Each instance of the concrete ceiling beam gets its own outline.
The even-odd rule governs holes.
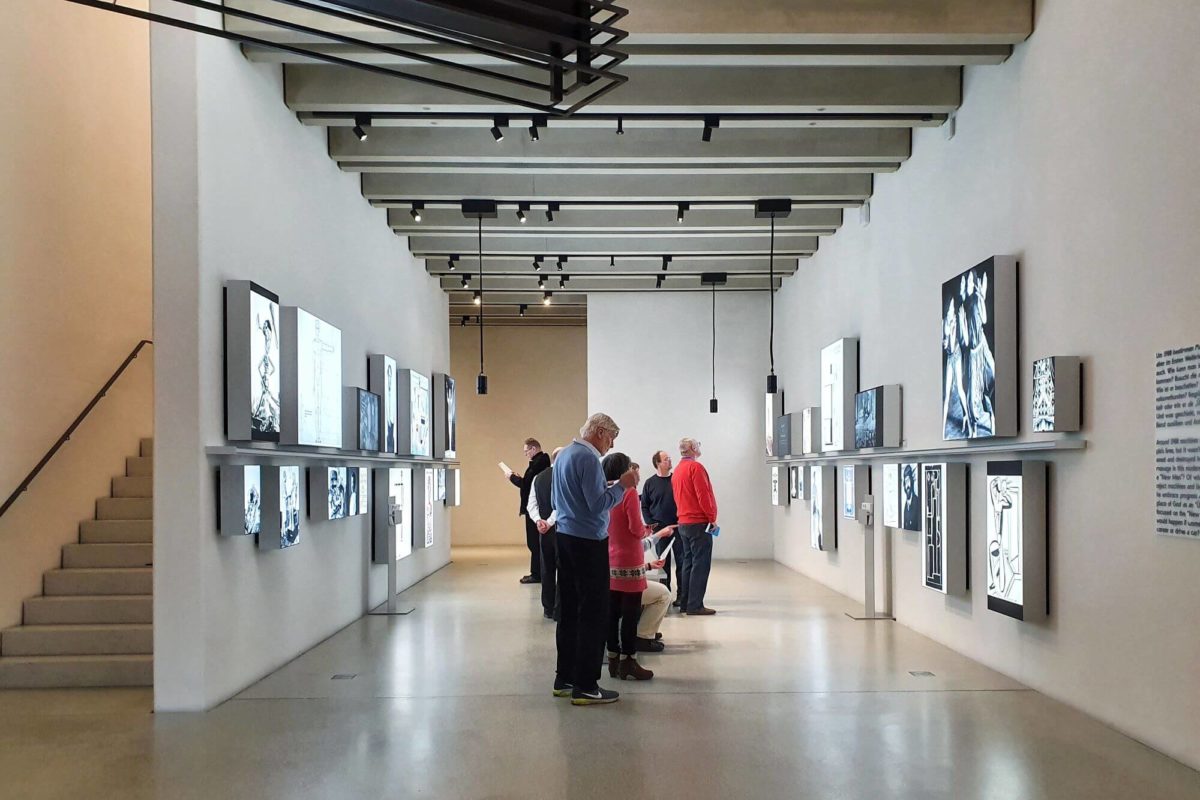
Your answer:
[[[545,204],[533,206],[526,212],[526,223],[520,223],[516,216],[516,206],[503,208],[498,219],[486,221],[485,226],[491,235],[526,234],[536,231],[549,235],[618,233],[624,235],[691,232],[715,232],[727,236],[756,235],[769,227],[767,221],[754,218],[752,209],[748,206],[738,210],[718,210],[701,206],[688,209],[682,223],[677,222],[677,208],[665,205],[649,210],[628,210],[600,207],[591,209],[567,208],[556,211],[554,223],[544,220]],[[435,236],[475,232],[475,221],[464,217],[457,207],[422,208],[420,223],[413,220],[409,209],[391,208],[387,210],[389,224],[396,233]],[[836,208],[797,208],[787,217],[776,221],[776,233],[808,233],[820,236],[841,226],[844,212]]]
[[[519,236],[489,237],[485,224],[483,236],[483,251],[485,259],[490,255],[589,255],[601,258],[618,257],[634,254],[751,254],[766,255],[769,251],[769,234],[765,232],[756,237],[731,237],[707,236],[694,233],[675,236],[629,237],[617,235],[595,237],[547,236]],[[414,256],[421,258],[433,258],[478,252],[479,244],[477,235],[431,237],[417,236],[409,237],[409,247]],[[790,234],[782,235],[775,236],[775,253],[782,255],[815,253],[819,245],[819,237]]]

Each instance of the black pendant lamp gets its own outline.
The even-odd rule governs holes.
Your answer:
[[[709,411],[714,414],[718,412],[718,400],[716,396],[716,304],[716,295],[717,285],[726,285],[728,277],[726,273],[701,273],[701,284],[711,286],[712,292],[712,357],[711,361],[712,375],[712,396],[709,402]]]
[[[478,227],[478,254],[479,282],[477,303],[480,310],[478,317],[480,365],[476,388],[477,395],[488,395],[488,380],[485,372],[484,351],[484,315],[485,303],[483,279],[483,270],[484,266],[482,240],[482,219],[487,218],[494,218],[498,216],[497,203],[493,200],[463,200],[462,205],[462,211],[465,217],[477,219]]]
[[[760,200],[755,203],[755,218],[770,218],[769,294],[770,300],[769,353],[770,371],[767,377],[767,394],[774,394],[778,393],[778,383],[774,368],[774,276],[773,267],[774,255],[775,223],[776,217],[786,217],[790,215],[793,204],[789,198],[782,199],[768,199]]]

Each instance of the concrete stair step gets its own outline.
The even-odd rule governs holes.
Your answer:
[[[26,625],[117,624],[150,624],[153,618],[153,597],[149,594],[129,595],[69,595],[33,597],[25,600],[23,606],[23,620]]]
[[[151,543],[153,539],[153,520],[87,520],[80,523],[80,541],[84,544],[127,543]]]
[[[58,656],[36,656],[0,657],[0,688],[110,687],[129,686],[150,686],[153,682],[153,660],[151,655],[62,655]]]
[[[130,477],[150,477],[153,473],[153,457],[127,457],[126,462],[126,475]]]
[[[29,625],[11,628],[0,633],[0,656],[104,655],[153,654],[152,624],[76,624],[72,625]]]
[[[146,476],[138,477],[115,477],[112,482],[112,498],[153,498],[153,488],[152,477]]]
[[[68,544],[62,548],[62,566],[67,569],[106,567],[139,567],[153,565],[153,545],[148,543],[90,543],[86,544]]]
[[[114,498],[101,498],[97,500],[96,509],[96,519],[108,520],[152,519],[153,511],[153,502],[151,498]]]
[[[143,457],[153,457],[153,445],[154,441],[153,437],[141,439],[139,445],[139,454]]]
[[[136,567],[134,568],[74,568],[50,570],[44,573],[44,595],[63,595],[151,595],[153,587],[153,570],[149,567]]]

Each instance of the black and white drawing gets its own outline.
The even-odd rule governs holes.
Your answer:
[[[1033,429],[1038,432],[1053,431],[1055,427],[1055,398],[1054,361],[1052,357],[1035,360],[1033,368]]]
[[[882,469],[882,522],[885,527],[900,528],[900,469],[898,464],[883,464]]]
[[[776,419],[783,414],[783,394],[781,390],[774,393],[766,393],[764,406],[765,422],[765,456],[772,457],[782,455],[776,446],[775,438],[776,426]]]
[[[365,515],[370,513],[370,503],[372,472],[370,468],[357,468],[358,478],[358,515]]]
[[[443,444],[444,458],[455,458],[457,449],[456,389],[454,379],[446,374],[443,378],[444,384],[444,408],[446,424],[444,430],[445,439]]]
[[[1022,522],[1022,480],[1020,475],[992,475],[990,465],[987,483],[987,514],[988,598],[995,597],[1018,606],[1023,605]]]
[[[397,452],[397,443],[396,378],[396,366],[395,361],[388,357],[384,357],[385,368],[386,372],[383,385],[384,389],[383,401],[385,426],[383,444],[384,452],[393,453]]]
[[[813,466],[810,473],[810,484],[812,496],[810,507],[810,532],[812,549],[824,550],[824,524],[823,513],[824,497],[821,467]]]
[[[1082,378],[1080,357],[1074,356],[1052,356],[1035,360],[1033,365],[1032,406],[1033,430],[1037,432],[1073,432],[1081,429],[1081,388]]]
[[[925,586],[946,594],[945,574],[946,570],[946,554],[944,532],[945,513],[944,484],[944,469],[942,464],[925,464],[922,469],[923,529],[923,577]]]
[[[247,535],[260,533],[261,529],[262,497],[261,468],[256,465],[242,467],[244,474],[243,533]]]
[[[279,309],[278,298],[252,287],[250,294],[251,321],[252,329],[250,336],[251,350],[251,363],[254,374],[251,378],[251,437],[257,440],[278,441],[280,432],[280,386]]]
[[[882,447],[882,431],[877,425],[877,395],[881,392],[878,388],[858,392],[855,397],[855,446],[859,449]]]
[[[422,499],[424,510],[423,518],[424,522],[424,547],[433,547],[434,539],[434,521],[433,508],[435,488],[435,478],[433,469],[424,469],[424,490]]]
[[[447,496],[447,485],[446,476],[447,470],[443,468],[436,469],[436,492],[435,499],[438,501],[445,501]]]
[[[905,531],[916,532],[922,532],[922,514],[920,464],[915,463],[905,463],[900,465],[900,528]]]
[[[789,467],[789,491],[791,499],[795,500],[804,498],[804,471],[802,466],[793,465]]]
[[[346,468],[346,474],[345,497],[346,517],[355,516],[361,513],[360,511],[359,478],[360,472],[358,468]]]
[[[327,497],[328,519],[333,520],[346,518],[347,514],[347,468],[342,467],[338,468],[327,468]]]
[[[280,547],[285,548],[293,546],[299,542],[301,529],[300,506],[300,466],[285,466],[279,468],[280,530]]]
[[[411,402],[411,439],[412,443],[411,454],[417,456],[430,456],[432,452],[431,427],[431,390],[429,378],[419,373],[413,372],[410,387],[412,393]]]
[[[781,506],[783,503],[783,495],[787,490],[781,490],[781,469],[777,466],[773,466],[770,473],[771,489],[771,500],[773,506]]]
[[[394,468],[388,470],[389,483],[388,498],[390,523],[393,529],[396,543],[397,561],[411,555],[413,544],[412,496],[413,492],[412,468]]]
[[[285,412],[294,405],[296,416],[294,424],[284,420],[285,439],[288,443],[341,448],[343,436],[342,402],[343,398],[342,375],[341,330],[300,308],[284,307],[284,334],[283,352],[286,360],[283,385]]]
[[[1016,263],[1011,257],[993,257],[943,284],[941,302],[942,354],[942,418],[944,440],[956,440],[1016,435],[1015,388],[1016,338]]]
[[[857,518],[857,510],[855,502],[856,496],[856,471],[854,466],[841,466],[842,482],[842,517],[852,520]]]
[[[381,399],[379,395],[361,389],[357,389],[358,424],[357,429],[357,449],[377,451],[380,441],[380,432],[379,428]]]
[[[853,338],[840,339],[825,347],[821,353],[821,452],[839,451],[850,449],[854,434],[854,397],[857,391],[858,340]]]

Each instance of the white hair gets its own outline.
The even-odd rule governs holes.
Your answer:
[[[588,438],[598,433],[607,433],[614,437],[618,436],[620,431],[619,427],[611,417],[603,413],[595,413],[588,417],[580,431],[580,438]]]
[[[678,446],[681,455],[687,453],[687,452],[696,448],[698,443],[694,438],[688,437],[684,437],[680,439]]]

